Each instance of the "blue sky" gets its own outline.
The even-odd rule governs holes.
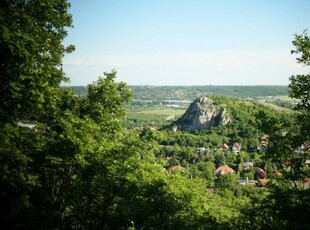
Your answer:
[[[292,47],[293,34],[300,33],[305,29],[310,29],[310,1],[306,0],[158,0],[107,0],[75,1],[71,0],[71,7],[70,12],[73,16],[74,28],[68,30],[69,34],[64,43],[76,45],[76,51],[64,57],[64,70],[71,80],[71,85],[86,85],[96,80],[104,72],[115,68],[117,72],[117,81],[124,81],[130,85],[285,85],[289,83],[289,77],[293,74],[305,73],[309,71],[295,61],[296,56],[289,54]]]

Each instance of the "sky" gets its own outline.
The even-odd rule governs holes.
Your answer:
[[[100,75],[113,69],[117,71],[117,81],[123,81],[130,85],[288,85],[290,75],[308,73],[309,69],[296,63],[296,55],[291,55],[293,35],[302,33],[304,29],[310,29],[310,0],[304,0],[100,0],[82,1],[70,0],[71,6],[69,13],[72,14],[74,27],[68,30],[68,35],[64,42],[65,45],[73,44],[76,48],[75,52],[66,55],[63,61],[64,71],[71,80],[70,85],[76,86],[89,84],[97,80]]]

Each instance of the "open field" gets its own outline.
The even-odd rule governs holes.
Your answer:
[[[186,110],[184,109],[161,108],[156,107],[142,107],[144,108],[139,108],[129,109],[127,113],[126,119],[126,123],[128,127],[134,127],[143,125],[144,126],[152,126],[163,127],[161,126],[169,125],[171,122],[184,114]]]
[[[184,114],[184,112],[187,110],[183,109],[171,109],[167,108],[163,109],[153,108],[155,109],[149,108],[151,109],[147,109],[142,111],[136,112],[137,113],[149,114],[160,115],[172,116],[176,116]]]
[[[167,121],[175,119],[177,117],[182,116],[185,112],[187,110],[183,109],[168,109],[170,108],[163,109],[153,108],[155,109],[150,108],[149,110],[145,110],[137,112],[137,116],[139,114],[143,114],[159,116],[166,116],[165,119]]]

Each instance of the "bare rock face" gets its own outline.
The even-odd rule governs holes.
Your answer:
[[[225,108],[214,105],[212,100],[206,97],[199,97],[192,102],[189,107],[185,113],[176,123],[178,129],[181,130],[193,131],[198,130],[206,130],[211,128],[215,126],[224,125],[230,122],[230,118],[227,113]]]

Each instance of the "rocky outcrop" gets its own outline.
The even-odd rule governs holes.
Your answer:
[[[196,130],[206,130],[211,128],[215,126],[224,125],[230,122],[230,118],[226,111],[225,107],[216,106],[211,98],[205,97],[199,97],[192,102],[189,107],[185,113],[175,124],[179,130],[195,131]]]

